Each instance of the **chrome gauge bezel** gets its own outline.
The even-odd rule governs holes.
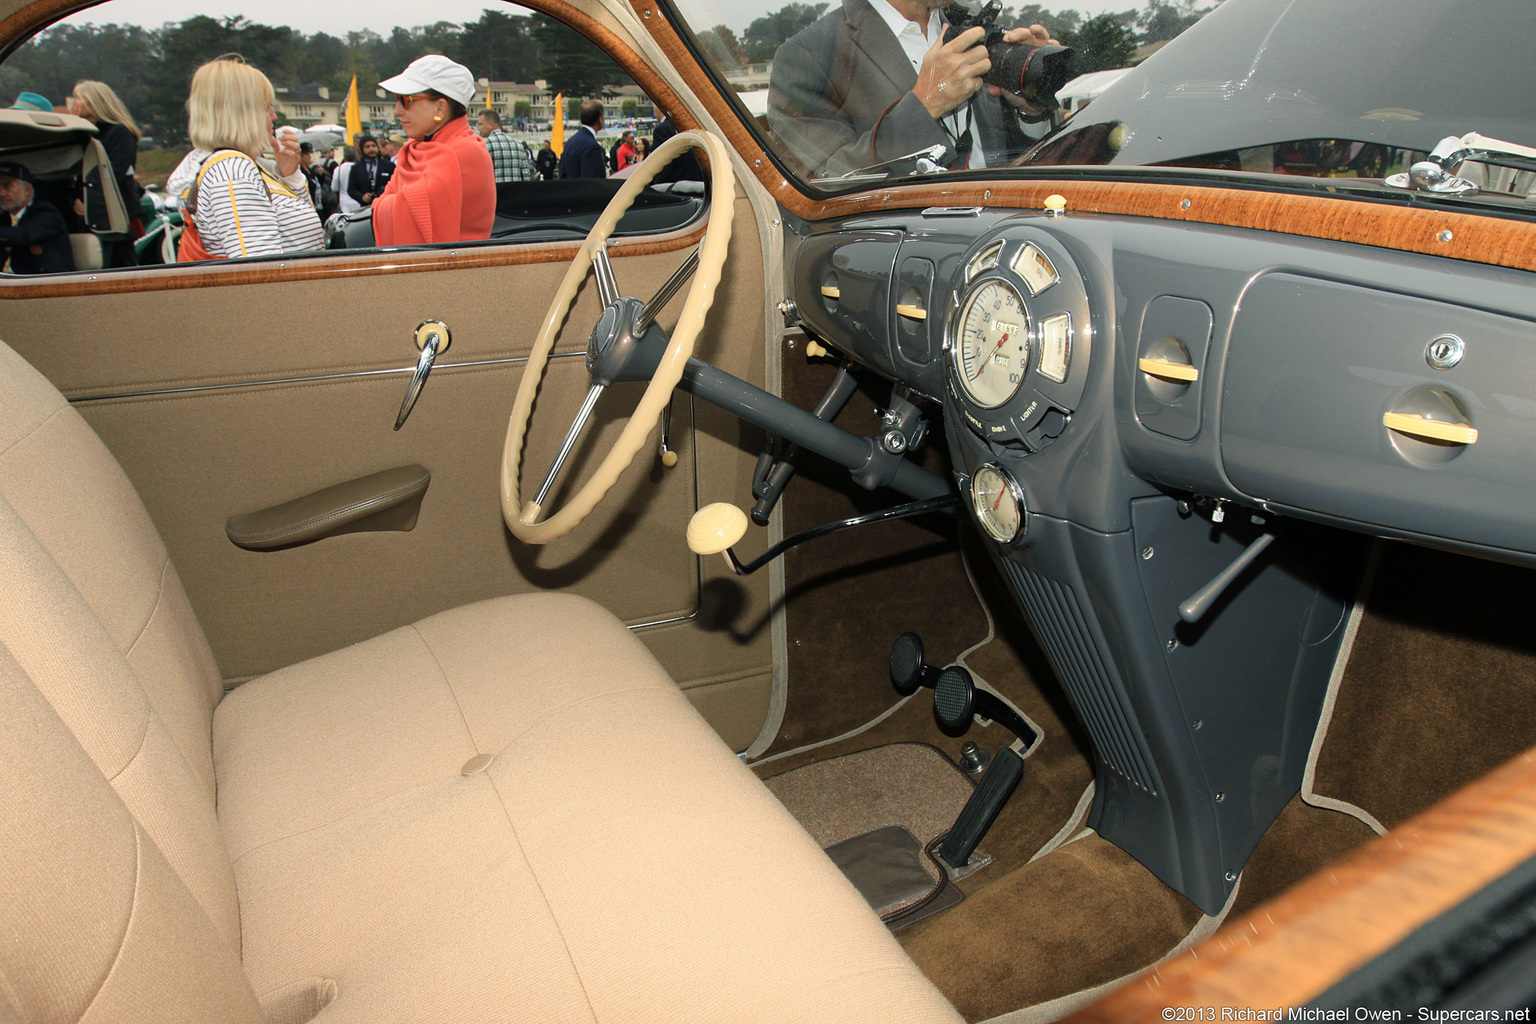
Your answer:
[[[945,304],[940,362],[945,394],[960,422],[989,444],[1031,453],[1054,443],[1060,423],[1051,417],[1053,410],[1069,419],[1083,398],[1091,354],[1093,329],[1086,286],[1066,245],[1036,223],[1021,220],[981,235],[967,248],[966,257],[949,273],[950,293]],[[1030,350],[1029,362],[1013,395],[997,405],[983,405],[966,385],[960,359],[962,315],[977,290],[994,281],[1006,282],[1027,314]],[[1066,379],[1060,381],[1041,373],[1043,322],[1062,313],[1067,315]],[[1039,250],[1050,262],[1057,281],[1033,295],[1012,265],[1030,245]],[[1000,241],[996,265],[971,276],[966,271],[979,254],[990,253]]]
[[[1015,544],[1026,535],[1028,512],[1022,489],[1012,474],[1002,466],[994,462],[987,462],[979,465],[972,471],[969,488],[973,517],[984,532],[999,543],[1007,545]],[[1016,528],[1010,533],[1005,535],[990,517],[990,510],[984,511],[985,504],[978,491],[983,474],[995,474],[1006,485],[998,497],[1008,497],[1017,511]]]
[[[995,270],[983,273],[971,282],[951,311],[946,323],[943,346],[948,371],[958,390],[968,403],[980,410],[997,410],[1014,401],[1030,374],[1036,343],[1036,326],[1033,315],[1021,290],[1009,276]],[[974,393],[965,373],[960,351],[960,336],[964,320],[972,304],[983,290],[994,286],[1003,288],[1012,294],[1022,314],[1025,350],[1025,364],[1019,378],[1005,396],[994,402],[986,402]]]

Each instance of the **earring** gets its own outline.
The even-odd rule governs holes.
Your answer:
[[[441,115],[437,115],[433,117],[435,122],[441,122],[443,119]]]

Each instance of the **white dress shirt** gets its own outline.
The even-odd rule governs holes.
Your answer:
[[[920,69],[923,58],[935,40],[941,37],[945,24],[937,10],[931,10],[925,34],[923,26],[906,18],[887,0],[870,0],[871,5],[887,24],[911,62],[914,72]],[[972,127],[973,143],[968,167],[974,169],[988,166],[979,135],[966,115],[970,105],[968,101],[940,120],[957,141],[968,127]]]

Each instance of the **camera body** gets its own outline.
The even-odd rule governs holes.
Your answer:
[[[994,25],[1002,7],[1001,0],[987,0],[979,8],[954,0],[943,7],[942,16],[947,24],[944,35],[946,43],[974,26],[984,27],[986,34],[982,43],[987,49],[991,67],[984,81],[1023,98],[1033,106],[1045,112],[1053,112],[1060,106],[1055,93],[1072,78],[1070,63],[1073,52],[1071,48],[1054,44],[1036,47],[1021,43],[1004,42],[1005,32]]]

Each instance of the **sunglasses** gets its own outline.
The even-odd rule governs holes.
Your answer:
[[[418,93],[414,94],[405,94],[397,96],[397,103],[403,106],[407,107],[419,100],[434,101],[440,97],[427,93]]]

